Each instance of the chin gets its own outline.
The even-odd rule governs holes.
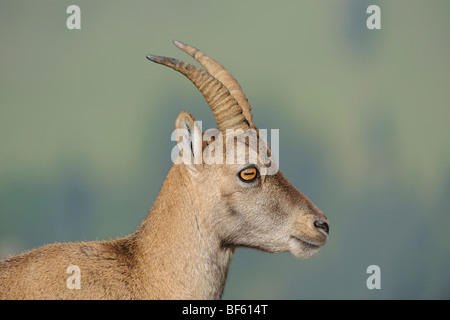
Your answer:
[[[313,256],[318,253],[320,249],[319,248],[317,249],[304,251],[300,250],[290,250],[290,253],[294,255],[295,257],[303,259],[307,259]]]
[[[311,257],[319,252],[321,246],[319,246],[315,244],[298,239],[299,238],[292,237],[289,244],[289,252],[298,258],[306,259]]]

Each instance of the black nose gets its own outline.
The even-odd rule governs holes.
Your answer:
[[[329,234],[329,227],[328,223],[322,220],[317,220],[314,222],[314,226],[319,229],[323,230],[326,234]]]

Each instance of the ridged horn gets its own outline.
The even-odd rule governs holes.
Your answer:
[[[241,129],[245,131],[249,129],[249,124],[242,112],[242,109],[226,87],[218,80],[206,71],[180,60],[176,59],[148,54],[146,58],[153,62],[167,66],[181,73],[189,79],[203,95],[213,112],[219,130],[225,134],[227,129]]]
[[[177,40],[174,40],[173,43],[180,49],[191,56],[205,68],[208,73],[209,73],[218,80],[228,89],[230,93],[241,107],[244,115],[248,122],[251,128],[256,128],[256,127],[252,120],[251,107],[239,84],[236,79],[232,76],[230,72],[225,69],[222,65],[215,60],[210,57],[200,50],[192,46]]]

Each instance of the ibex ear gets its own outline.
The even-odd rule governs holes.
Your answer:
[[[183,163],[186,166],[193,171],[197,171],[195,166],[202,163],[202,133],[201,124],[199,125],[194,119],[190,113],[186,111],[182,111],[178,116],[175,122],[175,138],[177,142],[179,153],[176,153],[174,163],[179,164]],[[174,155],[172,151],[172,160],[174,160]]]

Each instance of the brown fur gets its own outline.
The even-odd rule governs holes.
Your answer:
[[[320,246],[326,241],[326,236],[312,226],[311,221],[319,217],[326,219],[322,212],[288,182],[281,173],[264,177],[259,185],[248,189],[237,181],[235,172],[238,165],[197,165],[193,172],[184,165],[173,165],[153,206],[137,231],[127,237],[109,241],[50,244],[0,261],[0,298],[5,299],[219,299],[223,293],[228,267],[236,247],[241,246],[252,247],[271,252],[289,251],[300,257],[307,257],[317,252],[318,248],[310,248],[289,238],[293,235],[306,238]],[[78,265],[81,271],[81,289],[67,289],[66,282],[68,276],[66,270],[69,265]]]

